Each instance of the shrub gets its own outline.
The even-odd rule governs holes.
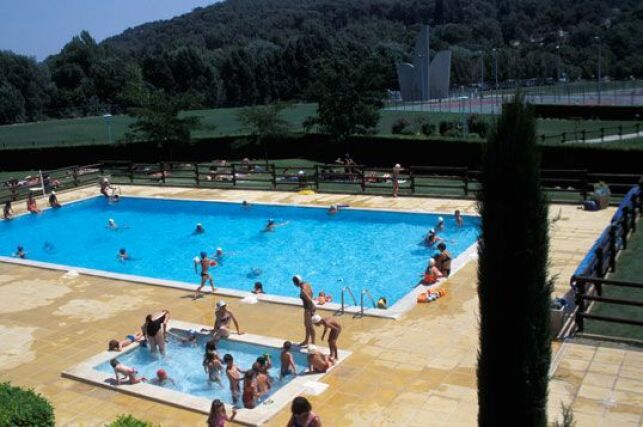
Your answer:
[[[49,401],[39,394],[31,390],[27,390],[17,387],[12,386],[8,383],[0,383],[0,426],[55,426],[55,421],[54,410]]]
[[[404,118],[399,118],[392,124],[391,129],[392,133],[395,134],[408,134],[410,131],[409,126],[410,128],[410,124],[408,120]]]
[[[444,136],[446,134],[455,127],[453,122],[441,121],[439,125],[439,131],[440,135]]]
[[[421,133],[426,136],[429,136],[434,133],[436,129],[435,125],[428,123],[423,123],[421,126]]]
[[[152,427],[152,424],[146,421],[141,420],[136,418],[131,415],[120,415],[117,419],[106,427]]]
[[[487,134],[488,130],[488,123],[482,120],[476,115],[471,115],[467,118],[467,122],[468,132],[478,134],[481,138],[485,138]]]

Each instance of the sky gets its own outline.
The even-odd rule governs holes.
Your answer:
[[[34,57],[40,61],[52,54],[58,53],[66,43],[83,30],[86,30],[99,42],[106,38],[120,33],[127,28],[155,20],[166,19],[189,12],[196,7],[206,6],[218,0],[0,0],[0,50],[10,50],[17,53]]]

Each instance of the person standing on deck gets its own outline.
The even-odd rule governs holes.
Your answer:
[[[313,291],[311,285],[303,280],[299,275],[295,275],[292,279],[295,286],[300,287],[300,297],[303,303],[304,317],[304,323],[306,335],[304,341],[300,343],[300,347],[307,347],[309,343],[314,344],[315,342],[315,330],[312,322],[312,318],[315,313],[315,305],[313,299]]]
[[[212,277],[209,273],[210,266],[215,266],[216,264],[215,260],[211,260],[207,257],[207,253],[203,251],[200,254],[201,258],[195,257],[194,263],[195,273],[198,273],[197,269],[197,265],[201,265],[201,279],[200,286],[195,290],[194,301],[199,297],[201,289],[205,286],[206,282],[210,281],[209,282],[213,293],[215,292],[215,289]]]

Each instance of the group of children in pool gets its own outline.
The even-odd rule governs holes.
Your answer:
[[[452,258],[443,239],[437,234],[445,229],[445,222],[443,217],[439,217],[436,226],[430,229],[422,242],[428,247],[437,247],[439,253],[430,258],[424,273],[419,284],[428,285],[436,283],[438,279],[449,276],[451,271],[451,264]],[[462,227],[464,223],[460,210],[454,211],[454,219],[456,227]]]

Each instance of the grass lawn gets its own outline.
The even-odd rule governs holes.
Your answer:
[[[617,261],[615,273],[609,275],[609,279],[638,282],[643,283],[643,234],[643,221],[639,221],[637,231],[633,233],[628,243],[628,249],[622,251]],[[628,325],[590,320],[586,320],[585,329],[587,333],[643,340],[643,326]],[[600,303],[596,303],[593,307],[592,314],[620,317],[643,321],[643,307],[630,306]],[[610,286],[603,286],[603,293],[605,297],[617,298],[643,302],[643,289],[629,288]]]
[[[89,117],[75,119],[53,120],[41,122],[0,126],[0,148],[43,146],[67,146],[93,144],[100,144],[108,142],[108,127],[104,117]],[[599,121],[544,120],[538,120],[538,134],[559,135],[564,131],[568,134],[567,139],[581,138],[581,129],[587,130],[587,139],[599,137],[598,130],[602,127],[607,129],[604,135],[617,134],[616,126],[623,125],[625,129],[634,127],[634,122]],[[202,118],[203,128],[194,132],[194,138],[242,135],[247,133],[237,119],[238,108],[221,108],[223,109],[199,110],[189,112]],[[440,121],[461,121],[461,116],[457,113],[398,111],[383,111],[378,126],[378,134],[390,136],[392,123],[401,118],[405,118],[417,129],[417,121],[423,117],[438,128]],[[291,104],[281,113],[290,124],[293,131],[302,131],[302,122],[308,117],[316,114],[316,104]],[[111,118],[111,137],[114,142],[123,138],[133,120],[124,114]],[[643,147],[642,141],[632,140],[627,143],[627,147]],[[494,116],[480,116],[484,120],[491,121]],[[558,143],[558,139],[547,139],[547,143]]]

